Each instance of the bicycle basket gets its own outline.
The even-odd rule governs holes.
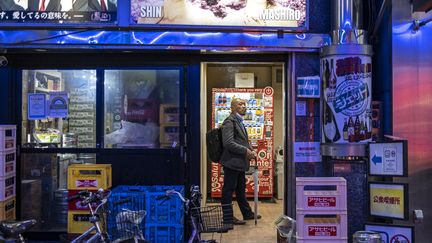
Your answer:
[[[198,231],[202,233],[215,233],[213,232],[221,233],[226,232],[231,229],[233,229],[233,212],[232,205],[212,205],[214,206],[197,207],[191,209],[192,216],[195,221],[197,225]]]
[[[145,207],[144,197],[139,195],[137,196],[133,196],[129,195],[120,197],[115,195],[110,197],[109,208],[110,210],[108,224],[108,232],[110,235],[112,240],[119,239],[130,239],[136,236],[141,237],[144,227],[145,220],[144,219],[146,214]]]

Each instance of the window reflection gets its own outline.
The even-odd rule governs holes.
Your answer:
[[[110,70],[105,72],[105,137],[104,139],[105,147],[112,148],[147,148],[174,147],[178,146],[179,133],[178,129],[179,115],[178,105],[179,97],[179,81],[180,75],[179,70]]]
[[[95,113],[96,95],[96,70],[23,70],[22,109],[22,142],[24,147],[49,147],[53,148],[68,147],[77,147],[82,148],[91,147],[95,147],[96,135]]]

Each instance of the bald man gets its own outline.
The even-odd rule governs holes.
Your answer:
[[[249,170],[250,164],[250,160],[255,159],[256,155],[248,140],[248,135],[244,125],[243,124],[243,118],[246,113],[246,100],[237,98],[234,98],[231,103],[231,114],[224,121],[222,125],[222,129],[223,151],[221,159],[221,163],[224,171],[224,184],[222,190],[222,197],[221,201],[222,205],[230,205],[232,209],[224,210],[224,220],[229,220],[233,219],[233,224],[240,225],[247,223],[244,220],[249,220],[254,219],[254,214],[246,198],[246,183],[245,172]],[[236,219],[233,215],[232,206],[232,197],[234,191],[236,194],[237,202],[243,217],[243,220]],[[261,218],[261,216],[257,214],[257,218]]]

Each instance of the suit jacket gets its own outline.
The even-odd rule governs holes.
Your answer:
[[[3,11],[24,11],[24,8],[21,6],[15,3],[14,0],[0,0],[0,10]]]
[[[222,125],[222,135],[223,145],[224,149],[222,154],[221,161],[222,165],[229,168],[233,170],[242,171],[249,171],[249,162],[246,157],[247,149],[252,149],[249,143],[248,138],[247,132],[242,125],[239,119],[235,113],[231,113],[224,121]]]
[[[50,1],[46,7],[45,5],[45,11],[61,11],[62,7],[61,6],[60,0],[50,0]],[[28,6],[27,10],[30,11],[37,11],[39,10],[39,6],[40,0],[28,0]]]

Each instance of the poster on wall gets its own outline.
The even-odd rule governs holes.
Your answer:
[[[346,56],[330,56],[322,59],[321,65],[323,106],[322,133],[322,141],[325,143],[366,143],[371,141],[372,133],[371,102],[371,83],[372,65],[370,56],[352,56],[348,57]]]
[[[44,0],[0,0],[0,24],[3,23],[113,23],[117,21],[117,0],[52,0],[48,1]]]
[[[294,145],[294,162],[321,162],[320,146],[320,142],[295,142]]]
[[[307,29],[307,18],[308,0],[226,0],[131,0],[131,24],[173,25],[204,26],[258,27],[285,29]]]
[[[365,230],[367,231],[371,231],[380,233],[382,242],[385,243],[411,243],[415,242],[414,239],[414,227],[410,226],[396,225],[392,225],[378,224],[372,223],[374,224],[365,224]]]
[[[34,120],[45,119],[47,115],[46,108],[46,94],[40,93],[29,93],[28,96],[28,120]]]
[[[397,219],[408,219],[408,185],[403,183],[387,183],[369,182],[369,199],[370,203],[369,212],[371,216],[375,216],[379,217]]]
[[[48,117],[53,118],[67,118],[68,114],[68,94],[65,92],[52,92],[49,94],[48,109]]]

